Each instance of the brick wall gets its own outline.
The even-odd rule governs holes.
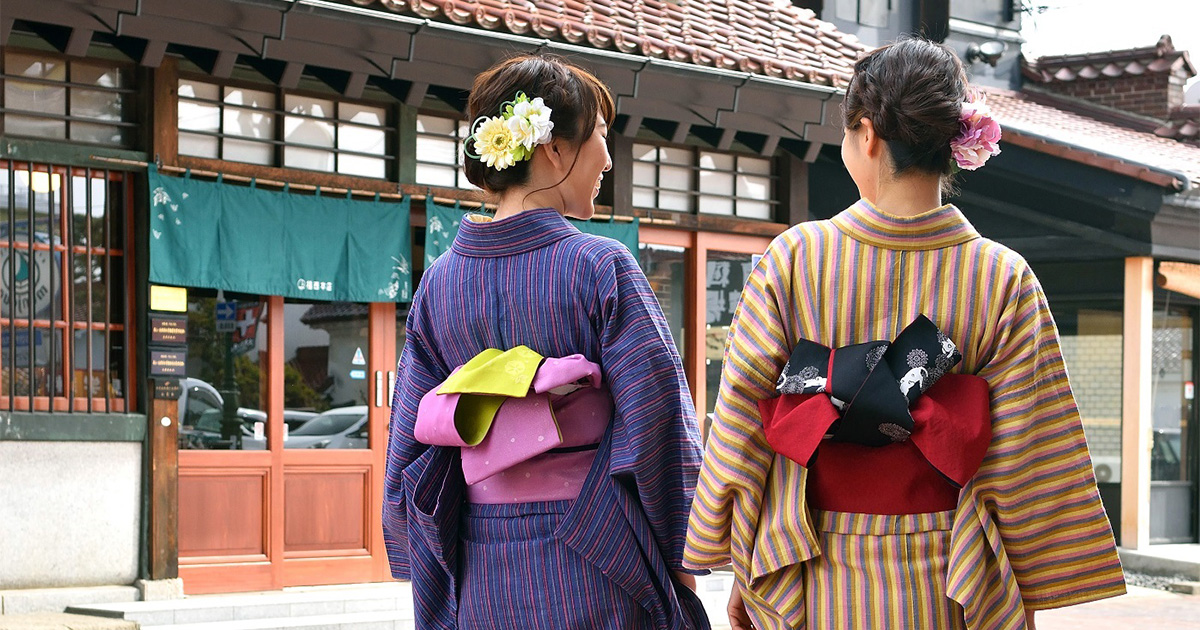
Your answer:
[[[1089,80],[1078,79],[1070,82],[1043,84],[1043,88],[1066,96],[1083,99],[1097,104],[1165,120],[1171,108],[1180,106],[1183,102],[1183,80],[1168,73],[1158,73]]]

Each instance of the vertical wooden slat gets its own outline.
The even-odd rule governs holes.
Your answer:
[[[268,381],[267,389],[268,395],[265,406],[268,416],[268,444],[270,452],[270,471],[268,475],[269,498],[264,508],[268,518],[264,519],[267,553],[271,566],[272,589],[281,587],[284,581],[284,520],[285,516],[284,495],[285,491],[284,468],[283,418],[285,389],[284,376],[285,347],[284,310],[284,297],[271,295],[267,300],[267,360],[266,373]]]
[[[1122,386],[1122,454],[1120,540],[1121,547],[1132,549],[1142,549],[1149,545],[1150,494],[1151,395],[1153,290],[1154,270],[1153,259],[1149,257],[1128,257],[1125,261]]]
[[[148,426],[151,467],[150,555],[151,579],[164,579],[178,577],[178,441],[179,409],[178,400],[153,398],[151,405],[151,413],[148,419]],[[148,385],[153,396],[154,382],[150,381]]]
[[[381,581],[390,579],[387,556],[382,533],[382,514],[384,482],[388,443],[390,411],[387,405],[388,396],[386,390],[381,397],[385,404],[381,407],[369,406],[369,443],[372,465],[368,480],[370,499],[364,521],[369,524],[368,548],[375,561],[375,579]],[[370,319],[369,358],[371,370],[383,372],[382,387],[388,388],[387,372],[396,369],[396,303],[371,303],[370,308]],[[373,403],[377,396],[373,391],[369,397]],[[375,383],[376,379],[372,378],[370,382]]]
[[[7,391],[10,411],[15,408],[16,390],[16,338],[18,330],[16,312],[15,274],[17,265],[9,263],[8,270],[7,286],[11,288],[6,292],[8,297],[9,337],[7,346],[4,350],[7,354],[5,364],[8,368],[3,370],[3,375],[8,381]],[[9,161],[6,165],[5,174],[7,178],[8,194],[8,244],[4,247],[7,260],[15,260],[16,250],[14,245],[16,232],[15,164]]]
[[[686,274],[688,279],[686,294],[687,307],[686,314],[687,329],[686,356],[686,370],[696,409],[697,416],[702,432],[705,425],[703,417],[706,410],[706,388],[707,384],[705,358],[706,352],[706,291],[707,235],[703,233],[695,233],[692,246],[688,249]]]
[[[94,381],[93,328],[94,317],[93,308],[93,284],[91,280],[92,276],[93,257],[92,226],[92,206],[93,202],[92,183],[92,170],[88,167],[85,171],[86,179],[85,193],[86,213],[85,224],[86,234],[84,239],[87,246],[85,257],[85,272],[89,279],[86,285],[86,319],[87,327],[85,335],[87,368],[86,372],[89,389],[87,397],[87,409],[89,413],[93,411],[94,403],[93,397],[90,392],[90,384]]]

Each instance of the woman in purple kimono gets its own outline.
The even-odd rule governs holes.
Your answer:
[[[468,104],[473,133],[466,142],[468,180],[495,196],[496,216],[467,215],[450,250],[425,271],[410,309],[392,409],[383,521],[393,576],[412,580],[418,628],[511,629],[665,629],[710,627],[681,561],[687,518],[702,454],[692,401],[668,327],[649,284],[631,253],[615,240],[583,234],[563,218],[589,219],[604,172],[611,168],[605,137],[615,112],[610,91],[591,74],[552,56],[525,56],[507,60],[477,77]]]

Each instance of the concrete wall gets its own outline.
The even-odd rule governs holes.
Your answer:
[[[142,483],[142,444],[137,442],[90,442],[0,441],[0,589],[15,589],[122,584],[131,584],[137,577]]]

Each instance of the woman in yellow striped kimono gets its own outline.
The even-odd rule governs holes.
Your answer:
[[[846,132],[841,155],[863,198],[830,220],[798,224],[776,238],[750,276],[730,330],[715,417],[690,518],[684,565],[707,570],[732,562],[737,581],[728,607],[734,629],[918,628],[1033,629],[1035,611],[1120,595],[1126,590],[1112,535],[1098,495],[1076,406],[1062,360],[1057,331],[1038,280],[1022,256],[979,235],[958,209],[941,201],[942,187],[954,166],[972,171],[998,151],[999,130],[981,97],[969,91],[961,64],[949,49],[923,40],[909,39],[875,50],[858,62],[843,106]]]

